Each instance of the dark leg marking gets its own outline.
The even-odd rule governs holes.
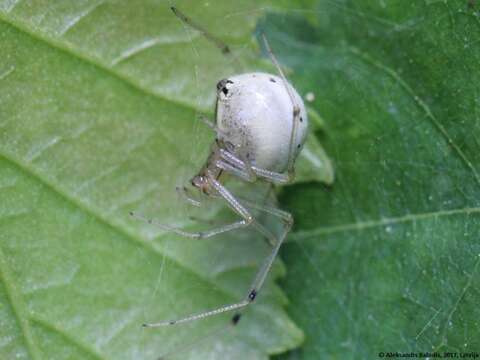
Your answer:
[[[233,325],[237,325],[240,319],[241,319],[241,315],[240,313],[236,313],[232,318],[232,320],[231,320]]]

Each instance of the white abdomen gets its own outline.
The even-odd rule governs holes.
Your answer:
[[[264,73],[250,73],[231,77],[223,81],[223,86],[218,88],[217,113],[217,126],[221,133],[219,137],[224,141],[235,145],[237,154],[247,158],[257,167],[276,172],[284,172],[287,166],[289,149],[294,117],[293,112],[294,106],[284,83],[280,77]],[[288,84],[296,104],[300,108],[299,123],[294,143],[296,156],[299,152],[306,138],[308,127],[308,121],[303,101],[294,88]]]

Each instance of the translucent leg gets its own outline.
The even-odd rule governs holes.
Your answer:
[[[292,222],[293,224],[293,218],[291,214],[283,210],[267,205],[263,204],[261,205],[253,202],[243,198],[241,200],[243,204],[250,208],[265,212],[277,217],[286,222]]]
[[[240,199],[244,205],[251,209],[253,209],[270,214],[278,218],[287,223],[293,223],[293,218],[291,214],[275,207],[269,206],[265,204],[259,204],[248,200],[241,197]],[[271,241],[275,240],[276,242],[276,238],[272,237],[270,232],[266,233],[263,229],[265,229],[265,227],[256,229],[262,233],[272,247],[277,244]]]
[[[217,166],[239,177],[248,181],[252,182],[257,178],[252,178],[246,170],[247,166],[244,161],[243,161],[233,154],[223,149],[220,149],[220,153],[222,158],[232,164],[225,165],[224,163],[218,163]],[[289,183],[291,179],[289,175],[275,172],[259,168],[255,166],[250,166],[251,171],[256,175],[269,181],[276,184],[284,184]]]
[[[199,217],[195,216],[188,216],[189,220],[196,222],[205,224],[213,226],[221,226],[220,222]]]
[[[130,215],[138,220],[142,221],[160,228],[167,231],[175,233],[182,236],[194,239],[203,239],[207,238],[244,227],[251,225],[245,220],[238,221],[233,223],[224,225],[213,229],[202,232],[188,232],[181,229],[160,223],[152,219],[146,218],[133,212],[130,212]]]
[[[289,151],[287,170],[288,178],[288,182],[292,182],[294,178],[294,173],[295,151],[295,142],[297,131],[300,121],[300,109],[297,103],[296,103],[294,95],[280,66],[269,44],[267,39],[264,34],[262,34],[263,40],[268,53],[272,61],[276,67],[283,81],[286,90],[289,96],[292,103],[293,111],[293,119],[292,130],[290,138]]]
[[[209,176],[209,183],[224,199],[236,212],[247,220],[246,215],[248,214],[250,220],[255,228],[261,233],[268,236],[275,245],[258,271],[253,281],[245,298],[238,302],[225,305],[215,309],[203,312],[175,320],[164,321],[151,324],[143,324],[147,327],[157,327],[194,321],[215,315],[241,309],[252,303],[263,286],[266,278],[269,273],[280,248],[293,223],[291,215],[280,210],[268,207],[261,207],[274,215],[278,216],[284,220],[284,227],[280,237],[276,238],[270,231],[251,217],[248,212],[232,194],[222,185],[216,181],[213,177]],[[236,324],[240,318],[240,314],[238,313],[232,317],[232,322]]]
[[[215,163],[216,166],[237,177],[240,178],[245,181],[250,182],[254,182],[256,179],[256,177],[252,178],[250,174],[246,171],[242,169],[237,168],[237,167],[226,162],[221,160],[220,160]]]
[[[202,26],[188,17],[184,14],[177,8],[172,6],[171,9],[176,16],[186,24],[198,31],[206,38],[213,43],[220,49],[222,53],[226,54],[230,53],[229,47],[221,40],[209,32]]]
[[[184,23],[199,32],[208,40],[216,46],[225,56],[232,55],[232,52],[229,46],[223,41],[216,36],[211,33],[205,28],[201,25],[187,16],[183,13],[176,7],[172,6],[171,9],[176,16]],[[239,70],[244,67],[236,55],[233,59],[236,66]]]
[[[181,187],[178,187],[177,185],[176,190],[177,192],[182,199],[188,202],[192,205],[198,207],[202,206],[201,205],[201,202],[192,198],[188,193],[189,192],[187,188],[185,186]]]
[[[293,180],[292,176],[288,174],[284,174],[271,171],[252,166],[253,171],[260,177],[261,177],[270,181],[276,184],[281,184],[281,185],[289,183]]]

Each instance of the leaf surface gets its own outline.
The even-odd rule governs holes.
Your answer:
[[[325,120],[325,133],[316,133],[333,159],[336,181],[330,188],[314,183],[293,186],[285,190],[280,200],[295,214],[296,232],[281,253],[289,270],[285,286],[291,300],[289,308],[293,317],[306,332],[305,348],[281,359],[375,359],[380,352],[459,352],[478,351],[480,344],[479,302],[480,278],[479,204],[480,194],[479,107],[480,9],[477,1],[399,1],[318,1],[302,13],[271,14],[262,27],[282,61],[294,70],[294,82],[304,89],[315,93],[314,107]]]
[[[238,234],[196,242],[180,238],[129,218],[129,212],[135,210],[158,221],[194,230],[202,227],[189,220],[186,206],[180,204],[174,190],[197,172],[207,154],[212,135],[196,118],[199,112],[212,112],[216,81],[235,72],[239,64],[247,69],[260,69],[255,43],[251,34],[258,18],[273,1],[232,2],[180,1],[175,4],[232,45],[235,56],[225,59],[216,48],[173,16],[168,4],[156,1],[24,1],[2,0],[0,8],[0,358],[51,359],[154,359],[168,352],[168,358],[195,359],[266,359],[270,353],[278,353],[299,346],[304,336],[282,309],[288,300],[270,279],[284,275],[285,270],[279,262],[255,307],[246,312],[245,319],[233,330],[229,325],[229,315],[181,326],[157,329],[141,329],[141,323],[179,317],[236,301],[244,296],[257,267],[268,252],[268,245],[253,233]],[[222,210],[219,221],[232,221],[234,217]],[[200,211],[207,221],[216,211]],[[275,1],[275,8],[281,9],[282,4]]]

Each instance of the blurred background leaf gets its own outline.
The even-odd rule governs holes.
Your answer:
[[[375,359],[379,352],[444,351],[468,352],[480,350],[479,274],[480,150],[479,146],[480,82],[480,3],[476,1],[405,1],[401,0],[341,1],[318,0],[308,9],[303,8],[283,14],[269,14],[258,28],[265,31],[282,62],[293,70],[293,81],[299,87],[316,95],[311,104],[325,119],[325,132],[317,134],[334,163],[336,180],[331,188],[314,183],[293,186],[283,190],[280,202],[295,214],[296,230],[281,253],[289,271],[284,285],[291,302],[288,310],[306,333],[305,347],[279,359]]]

